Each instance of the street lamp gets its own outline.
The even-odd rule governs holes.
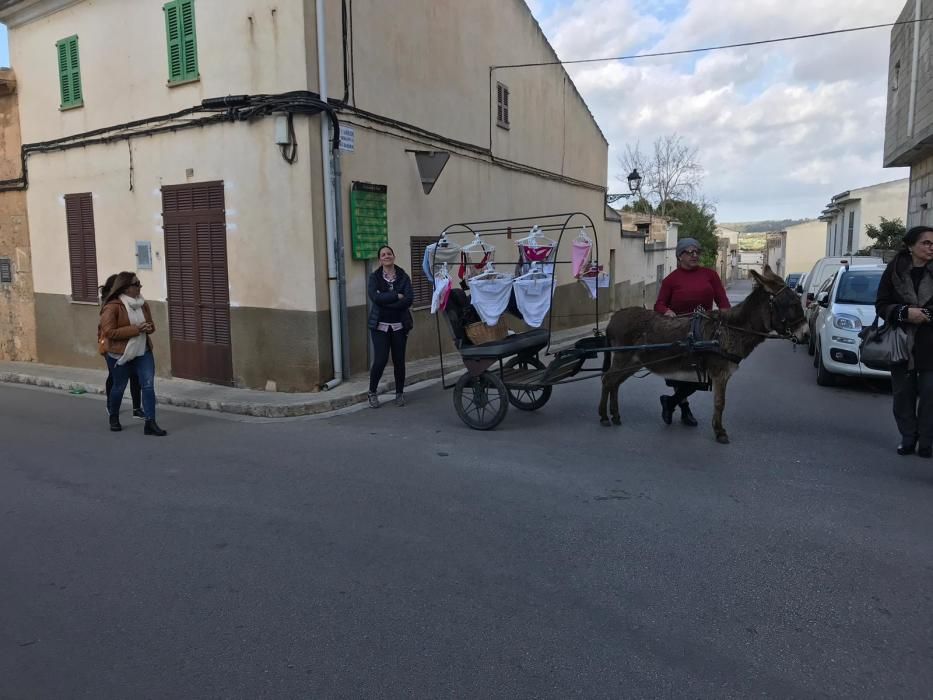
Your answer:
[[[640,195],[642,180],[642,178],[635,167],[632,172],[628,175],[627,180],[630,191],[629,194],[620,193],[618,194],[607,194],[606,197],[607,204],[611,204],[623,198],[629,199],[628,198]]]

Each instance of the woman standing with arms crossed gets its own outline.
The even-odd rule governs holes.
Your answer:
[[[887,323],[896,323],[906,330],[910,338],[910,357],[907,366],[892,366],[891,373],[894,417],[902,439],[896,450],[899,455],[917,454],[925,458],[933,458],[933,323],[933,227],[917,226],[908,230],[903,239],[905,247],[888,265],[879,284],[876,303],[876,313]]]
[[[679,239],[676,249],[678,268],[663,279],[654,308],[656,312],[672,317],[692,313],[699,307],[711,312],[714,302],[720,310],[731,307],[721,280],[715,270],[700,266],[701,244],[694,238]],[[698,424],[686,399],[701,387],[698,383],[666,380],[667,385],[675,389],[673,396],[661,396],[662,419],[666,424],[671,425],[674,410],[679,406],[681,411],[681,422],[693,428]]]
[[[387,245],[381,247],[378,252],[380,266],[370,274],[368,282],[368,295],[372,304],[368,321],[374,352],[368,396],[370,408],[381,407],[377,395],[378,386],[391,353],[395,379],[395,406],[404,406],[405,354],[407,336],[413,325],[410,309],[413,302],[413,290],[410,278],[403,269],[395,265],[395,255],[393,249]]]
[[[142,405],[145,419],[144,434],[164,437],[167,433],[159,427],[155,420],[154,363],[151,341],[149,337],[155,330],[150,310],[141,294],[142,285],[134,272],[122,272],[117,275],[101,309],[100,330],[101,336],[106,342],[106,359],[113,378],[113,386],[109,397],[110,431],[122,431],[119,414],[124,392],[131,372],[135,372],[140,382]]]

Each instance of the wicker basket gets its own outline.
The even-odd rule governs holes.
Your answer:
[[[469,324],[465,326],[465,331],[468,338],[474,345],[478,345],[503,339],[508,335],[508,324],[504,317],[499,320],[495,326],[489,326],[482,322]]]

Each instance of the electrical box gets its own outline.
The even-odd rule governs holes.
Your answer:
[[[288,119],[287,115],[277,115],[274,120],[275,142],[278,145],[291,145],[291,140],[288,125]]]

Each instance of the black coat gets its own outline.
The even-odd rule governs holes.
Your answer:
[[[381,266],[370,274],[368,282],[368,295],[372,304],[368,320],[369,329],[375,329],[380,321],[383,309],[401,310],[403,328],[406,332],[411,330],[413,326],[413,321],[410,309],[413,302],[413,289],[410,277],[402,268],[396,266],[396,279],[393,292],[389,290],[388,285],[383,277]],[[398,298],[399,293],[403,295],[403,299]]]
[[[876,302],[876,313],[885,320],[896,319],[901,307],[905,306],[924,307],[933,311],[933,263],[927,264],[918,289],[915,289],[911,274],[913,264],[909,252],[903,251],[896,256],[887,267],[879,284]],[[903,326],[913,338],[911,368],[926,370],[933,370],[933,324],[914,325],[904,322]]]

